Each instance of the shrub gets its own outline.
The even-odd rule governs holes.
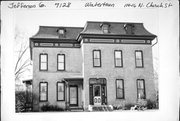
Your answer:
[[[118,106],[113,105],[113,110],[118,110]]]
[[[16,112],[31,112],[32,110],[32,92],[28,92],[28,93],[25,91],[16,91],[15,94],[15,108]]]
[[[59,107],[56,105],[49,105],[48,103],[46,104],[41,107],[41,109],[43,112],[50,111],[64,111],[64,109]]]
[[[140,98],[137,102],[137,106],[142,107],[146,107],[147,105],[147,100],[141,99]]]
[[[124,106],[120,105],[113,105],[113,110],[119,110],[124,109]]]
[[[149,99],[147,99],[147,106],[146,104],[147,108],[148,109],[156,109],[156,101],[153,101]]]
[[[126,103],[124,109],[126,110],[130,110],[132,106],[133,108],[134,104],[130,103],[127,104]]]
[[[15,98],[15,104],[16,112],[25,112],[25,108],[26,98],[26,92],[22,91],[17,91],[16,93],[15,91],[15,96],[16,100]]]

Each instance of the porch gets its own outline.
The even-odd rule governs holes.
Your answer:
[[[66,97],[65,102],[66,106],[66,109],[70,111],[82,111],[84,110],[83,105],[83,99],[82,101],[83,97],[83,78],[64,78],[64,79],[66,86],[66,92],[65,90],[66,94],[65,93]]]

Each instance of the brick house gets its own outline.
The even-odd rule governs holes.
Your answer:
[[[30,38],[30,42],[31,58],[33,62],[33,79],[32,83],[33,87],[33,93],[36,95],[33,101],[33,110],[40,110],[41,106],[47,103],[64,108],[75,107],[87,110],[89,105],[95,106],[108,105],[124,105],[128,103],[135,103],[139,99],[148,99],[155,100],[155,87],[153,79],[153,65],[152,46],[152,42],[156,37],[156,35],[152,34],[145,29],[142,23],[133,23],[111,22],[102,22],[88,21],[84,27],[62,27],[40,26],[38,33]]]

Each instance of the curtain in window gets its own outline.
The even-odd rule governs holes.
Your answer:
[[[116,80],[117,85],[116,83],[117,88],[116,86],[117,90],[117,98],[124,98],[124,89],[123,80],[117,79],[119,80]]]
[[[137,81],[138,91],[138,99],[145,99],[145,91],[144,84],[144,80],[139,80]]]
[[[40,83],[40,100],[42,101],[46,101],[47,99],[47,83]]]
[[[58,90],[57,88],[58,93],[57,91],[58,95],[57,93],[58,99],[59,100],[64,100],[64,83],[62,83],[58,82],[57,86]]]

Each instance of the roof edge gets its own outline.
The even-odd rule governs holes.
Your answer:
[[[101,38],[106,37],[107,39],[107,36],[109,40],[109,38],[118,39],[142,39],[151,40],[151,41],[155,39],[157,36],[155,35],[121,35],[115,34],[111,35],[107,34],[100,35],[102,34],[93,34],[81,33],[80,35],[79,33],[78,40],[79,38],[84,36],[85,38],[85,36],[88,37],[93,37],[91,36],[96,37],[103,37]]]
[[[141,22],[118,22],[104,21],[88,21],[85,23],[108,23],[121,24],[144,24]]]

